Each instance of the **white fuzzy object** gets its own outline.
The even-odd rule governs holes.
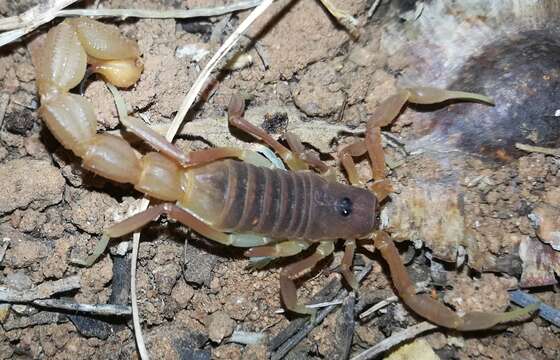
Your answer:
[[[540,30],[548,28],[560,31],[557,21],[560,10],[560,0],[502,0],[498,1],[474,0],[451,1],[447,0],[434,0],[429,2],[419,2],[423,8],[421,14],[415,19],[413,15],[417,13],[416,8],[398,17],[402,19],[411,19],[404,23],[397,21],[391,21],[385,27],[381,42],[382,50],[390,55],[400,52],[415,58],[415,62],[405,69],[399,83],[400,87],[420,83],[438,87],[446,87],[469,58],[478,55],[485,46],[501,38],[514,36],[521,31]]]

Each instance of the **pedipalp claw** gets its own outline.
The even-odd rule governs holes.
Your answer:
[[[456,328],[459,330],[466,331],[482,330],[491,328],[499,324],[523,320],[530,315],[539,309],[540,303],[535,303],[520,309],[502,313],[496,313],[474,312],[462,316],[463,324]]]
[[[408,102],[416,104],[435,104],[450,100],[474,101],[483,103],[494,106],[494,102],[491,98],[485,95],[470,92],[458,91],[454,91],[428,87],[418,87],[406,89],[409,94]]]

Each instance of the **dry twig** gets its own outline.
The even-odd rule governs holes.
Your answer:
[[[86,313],[91,315],[110,316],[130,316],[132,313],[131,307],[127,305],[113,304],[83,304],[77,303],[56,299],[47,299],[43,300],[36,300],[32,302],[32,304],[46,308],[65,310],[75,312]]]
[[[553,324],[560,329],[560,310],[548,305],[541,303],[539,299],[527,293],[520,290],[516,290],[511,292],[510,293],[510,300],[514,303],[522,307],[526,307],[533,304],[539,304],[539,311],[538,315],[542,318],[548,321]]]
[[[560,148],[548,148],[536,146],[534,146],[526,144],[516,143],[515,146],[519,149],[527,152],[534,153],[541,153],[547,155],[551,155],[556,157],[560,157]]]
[[[364,319],[375,312],[389,305],[390,304],[399,300],[398,296],[394,295],[393,295],[377,303],[361,313],[358,317],[363,320]],[[416,289],[416,293],[421,293],[427,291],[426,287],[422,284],[417,284]]]
[[[219,16],[230,13],[249,9],[258,6],[263,0],[242,0],[231,4],[209,8],[197,8],[185,10],[180,9],[166,10],[136,9],[83,9],[61,10],[55,15],[61,17],[74,16],[109,17],[120,17],[124,19],[132,17],[139,18],[174,19],[183,19]]]
[[[229,13],[253,8],[263,1],[259,0],[241,0],[233,4],[209,8],[201,8],[185,10],[157,10],[135,9],[83,9],[61,10],[78,0],[48,0],[42,3],[17,16],[0,19],[0,31],[6,31],[0,34],[0,47],[12,42],[29,33],[38,27],[52,20],[56,17],[79,16],[110,17],[118,17],[125,18],[129,17],[146,18],[180,18],[180,19],[217,16]]]
[[[401,343],[414,338],[423,333],[436,329],[438,325],[434,325],[428,322],[422,322],[397,333],[387,338],[370,348],[351,358],[351,360],[365,360],[372,359]]]
[[[337,315],[335,334],[335,352],[334,359],[348,359],[350,354],[355,325],[355,321],[354,317],[355,313],[355,302],[356,298],[353,292],[344,300],[340,313]]]
[[[57,293],[69,291],[81,288],[80,281],[80,276],[75,275],[62,279],[43,283],[31,289],[21,290],[12,289],[5,287],[0,287],[0,302],[21,303],[31,302],[40,299],[46,299]]]
[[[279,360],[285,357],[288,352],[298,344],[318,325],[338,306],[336,305],[332,305],[325,308],[318,313],[314,322],[312,323],[306,320],[302,321],[304,326],[293,330],[300,330],[292,336],[288,338],[279,347],[276,341],[271,341],[271,345],[279,348],[275,352],[271,354],[271,360]],[[372,268],[371,264],[367,265],[356,277],[358,281],[362,281]],[[343,289],[336,298],[338,300],[344,300],[348,295],[348,291]],[[330,284],[326,286],[332,286]],[[288,327],[291,328],[290,324]],[[286,338],[285,334],[283,337]]]
[[[2,127],[4,118],[10,99],[10,95],[8,94],[0,94],[0,130]]]
[[[78,0],[49,0],[40,4],[17,16],[0,19],[0,31],[12,30],[0,34],[0,47],[16,40],[22,36],[32,31],[36,28],[54,19],[58,11],[77,1]]]

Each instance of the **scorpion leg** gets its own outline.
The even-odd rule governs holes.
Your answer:
[[[280,143],[264,130],[248,122],[243,116],[245,105],[244,99],[237,94],[234,94],[231,99],[228,108],[228,120],[231,125],[259,139],[272,148],[278,154],[291,170],[307,170],[308,168],[307,163],[301,159],[293,152]]]
[[[133,117],[130,117],[122,122],[128,130],[158,151],[185,167],[199,165],[209,163],[218,160],[228,158],[237,158],[257,166],[270,167],[274,167],[264,157],[253,151],[228,147],[214,148],[194,151],[186,153],[169,141],[163,136],[149,127],[140,120]]]
[[[275,244],[250,248],[243,254],[247,257],[250,257],[250,267],[254,269],[260,269],[267,265],[272,261],[280,257],[287,257],[295,255],[307,249],[311,244],[305,241],[296,240],[292,241],[283,241]]]
[[[352,157],[358,157],[364,155],[367,151],[367,149],[364,140],[359,140],[347,146],[346,146],[339,151],[338,156],[347,174],[349,180],[352,185],[360,187],[363,187],[363,183],[360,179],[354,162]]]
[[[73,260],[74,263],[86,266],[91,266],[104,251],[110,239],[120,237],[130,233],[140,228],[164,215],[181,223],[207,238],[223,244],[241,247],[248,247],[264,245],[273,241],[269,238],[250,234],[227,234],[214,229],[210,226],[195,217],[187,211],[171,203],[166,203],[151,207],[120,222],[106,229],[100,241],[97,245],[92,254],[85,259],[77,259]]]
[[[380,251],[383,257],[388,264],[393,283],[401,299],[416,313],[430,321],[438,325],[448,328],[464,331],[469,331],[487,329],[501,323],[519,320],[525,316],[538,309],[538,304],[528,306],[523,309],[503,313],[477,312],[468,313],[461,317],[447,307],[425,294],[416,294],[414,286],[402,262],[395,246],[389,235],[384,232],[379,231],[374,238],[375,247]]]
[[[374,181],[373,190],[385,195],[391,192],[391,187],[388,181],[385,177],[385,164],[382,145],[381,128],[392,123],[408,103],[421,104],[436,104],[451,100],[456,100],[475,101],[489,104],[493,104],[492,100],[488,97],[480,94],[458,91],[452,91],[426,87],[416,87],[401,90],[381,103],[372,116],[367,125],[365,143],[367,151],[371,160],[373,177]]]
[[[328,256],[334,251],[334,243],[331,241],[321,241],[312,255],[308,257],[290,265],[280,272],[280,289],[282,300],[286,308],[291,311],[302,314],[310,314],[314,318],[317,310],[308,308],[305,305],[298,303],[297,292],[297,288],[294,279],[300,276],[304,272],[313,268],[319,261]]]
[[[288,143],[290,150],[299,158],[306,163],[311,167],[317,170],[322,174],[328,173],[332,168],[327,165],[321,160],[316,152],[306,149],[297,135],[289,132],[285,134],[285,138]]]
[[[352,288],[355,292],[359,287],[358,282],[354,274],[351,269],[352,264],[356,247],[356,243],[355,240],[347,240],[345,244],[345,249],[341,265],[341,271],[343,276],[346,281]]]
[[[502,313],[493,313],[475,312],[460,316],[439,302],[424,294],[416,294],[414,286],[402,262],[395,245],[387,233],[379,231],[374,238],[374,244],[388,264],[395,288],[402,299],[413,311],[432,322],[444,327],[465,331],[488,329],[498,324],[518,320],[538,309],[538,304],[514,311]],[[433,104],[440,103],[450,100],[460,100],[475,101],[492,104],[492,100],[486,96],[472,93],[444,90],[432,88],[410,88],[401,91],[382,102],[367,125],[366,136],[365,140],[367,151],[371,159],[374,179],[378,182],[385,181],[384,161],[381,140],[381,127],[389,125],[398,115],[407,103],[426,104]]]
[[[354,185],[359,187],[363,187],[363,182],[360,180],[353,157],[358,157],[367,153],[367,148],[364,140],[359,140],[347,146],[346,146],[339,151],[339,158],[348,176],[349,181]],[[392,187],[390,183],[383,178],[381,178],[374,182],[370,189],[375,195],[377,199],[381,201],[386,198],[388,194],[392,192]],[[376,156],[376,159],[380,159],[384,162],[383,152],[380,156]],[[372,165],[374,160],[372,159]]]
[[[310,245],[310,243],[306,241],[296,240],[291,241],[285,241],[272,245],[256,247],[247,250],[244,255],[248,257],[261,257],[265,256],[270,257],[286,257],[295,255],[307,249]]]

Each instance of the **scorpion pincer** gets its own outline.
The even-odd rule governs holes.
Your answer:
[[[49,31],[43,47],[34,56],[41,106],[39,111],[47,126],[61,144],[82,159],[84,168],[116,182],[132,184],[136,190],[163,202],[108,228],[94,253],[78,263],[90,266],[104,250],[109,239],[130,233],[164,214],[204,236],[221,244],[247,248],[246,255],[267,260],[294,255],[307,250],[312,251],[309,256],[284,268],[280,275],[281,297],[286,308],[297,313],[314,314],[313,310],[298,302],[294,279],[332,253],[336,239],[345,239],[342,273],[348,284],[356,289],[357,283],[350,269],[357,239],[371,239],[388,264],[395,288],[403,301],[416,313],[436,324],[449,328],[464,330],[487,329],[499,323],[518,319],[535,309],[529,308],[503,313],[472,313],[461,316],[429,296],[417,294],[389,234],[376,229],[375,219],[378,204],[392,189],[386,177],[380,129],[393,121],[407,103],[430,104],[459,99],[490,102],[487,97],[471,93],[425,88],[405,89],[383,101],[368,123],[365,139],[359,140],[341,150],[339,156],[352,186],[333,182],[332,170],[317,157],[306,151],[295,136],[287,134],[289,148],[279,143],[267,133],[243,119],[244,102],[238,95],[232,98],[228,112],[230,124],[252,135],[270,146],[292,171],[277,169],[269,160],[255,152],[236,148],[213,148],[185,153],[135,118],[126,119],[127,128],[157,150],[141,156],[122,138],[107,134],[96,134],[96,121],[91,104],[81,96],[68,93],[83,79],[88,63],[91,71],[100,74],[108,82],[120,87],[129,87],[138,80],[143,69],[136,43],[121,36],[116,28],[90,19],[80,18],[65,21]],[[369,154],[373,171],[373,185],[367,190],[358,177],[352,157]]]

